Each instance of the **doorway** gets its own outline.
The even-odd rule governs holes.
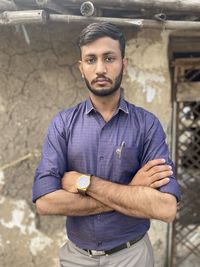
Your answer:
[[[169,245],[170,254],[168,258],[168,267],[200,267],[200,211],[200,199],[199,195],[200,191],[200,39],[195,37],[195,42],[194,49],[198,47],[199,51],[192,51],[192,39],[176,38],[171,43],[171,47],[176,47],[176,51],[172,49],[171,50],[172,84],[173,121],[172,146],[172,153],[176,168],[176,176],[181,188],[182,198],[178,208],[177,216],[171,228],[169,239]],[[179,51],[177,47],[181,48]]]

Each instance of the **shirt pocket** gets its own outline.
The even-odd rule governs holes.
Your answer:
[[[131,180],[134,174],[138,171],[139,167],[139,157],[138,148],[134,146],[130,146],[132,147],[123,147],[123,148],[120,152],[119,147],[116,147],[115,151],[114,152],[114,165],[116,177],[118,177],[118,181],[117,182],[124,184],[128,184]]]

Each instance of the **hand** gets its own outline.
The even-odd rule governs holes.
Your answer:
[[[167,177],[173,174],[171,166],[169,165],[163,164],[166,162],[162,159],[156,159],[151,161],[150,161],[141,168],[136,174],[133,178],[129,185],[145,186],[149,186],[150,187],[155,188],[155,189],[167,184],[167,183],[171,180]]]
[[[71,172],[66,172],[63,177],[62,180],[62,188],[67,191],[71,193],[78,193],[76,186],[76,184],[78,177],[82,174],[74,171],[69,171]]]

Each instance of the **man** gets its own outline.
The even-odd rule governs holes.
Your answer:
[[[78,44],[80,48],[81,57],[79,68],[89,90],[89,97],[86,101],[59,113],[50,125],[43,149],[42,158],[36,173],[33,188],[33,200],[36,204],[38,213],[42,215],[59,214],[67,217],[67,232],[69,240],[62,248],[60,254],[61,266],[66,267],[80,266],[141,267],[153,267],[153,255],[147,232],[150,226],[149,219],[153,218],[167,222],[173,221],[176,213],[176,205],[180,198],[179,189],[173,173],[173,167],[165,141],[165,135],[157,118],[152,114],[125,101],[122,96],[120,87],[123,73],[127,66],[127,60],[125,56],[125,43],[124,36],[115,25],[108,23],[94,23],[85,28],[80,35]]]

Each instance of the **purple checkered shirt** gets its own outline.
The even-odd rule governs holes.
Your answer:
[[[135,106],[127,102],[121,97],[117,111],[109,122],[105,122],[101,115],[96,111],[89,99],[84,102],[79,104],[72,108],[60,112],[53,120],[49,127],[43,148],[41,160],[36,172],[33,187],[33,203],[37,198],[61,188],[61,179],[64,173],[72,170],[82,173],[91,174],[116,183],[123,184],[128,184],[137,171],[146,163],[150,160],[158,158],[164,158],[168,164],[174,168],[173,164],[169,157],[169,152],[165,140],[166,137],[159,121],[153,114],[141,108]],[[127,216],[115,211],[96,215],[84,216],[67,216],[66,226],[68,238],[78,246],[85,249],[103,250],[107,250],[133,239],[140,235],[146,233],[150,226],[150,221],[147,219],[143,219]],[[174,195],[180,201],[180,193],[178,184],[174,176],[171,176],[168,184],[158,189],[162,192],[166,192]]]

